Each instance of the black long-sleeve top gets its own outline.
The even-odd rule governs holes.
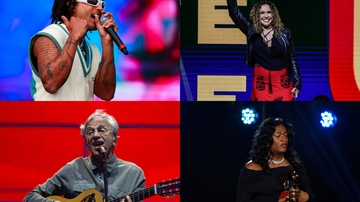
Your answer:
[[[272,174],[267,174],[263,171],[257,171],[248,169],[244,166],[241,172],[240,176],[238,189],[237,196],[237,202],[277,202],[281,194],[285,189],[283,184],[288,178],[288,173],[294,171],[292,166],[279,167],[271,169]],[[299,176],[299,189],[309,194],[309,202],[315,201],[315,197],[310,187],[310,183],[304,168],[302,172]]]

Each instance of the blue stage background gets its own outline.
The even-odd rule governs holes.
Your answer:
[[[179,6],[177,0],[107,0],[105,11],[113,13],[115,22],[119,27],[118,33],[127,47],[130,54],[125,57],[117,48],[115,52],[115,61],[117,73],[117,86],[114,100],[180,100],[179,69]],[[31,1],[25,0],[9,4],[4,2],[0,6],[0,12],[3,16],[1,23],[2,30],[0,36],[2,40],[0,44],[0,100],[32,100],[30,89],[31,69],[28,62],[28,47],[30,38],[51,23],[51,11],[54,1],[50,0]],[[101,53],[101,46],[100,37],[97,31],[88,34],[91,43],[96,44]]]
[[[198,28],[206,25],[200,25],[200,17],[199,10],[204,8],[199,6],[199,2],[203,2],[202,5],[206,4],[206,0],[183,0],[181,6],[181,17],[180,30],[181,34],[180,47],[181,57],[180,61],[181,75],[181,82],[180,92],[181,100],[193,101],[197,100],[197,75],[211,75],[246,76],[246,92],[214,92],[215,95],[236,95],[236,101],[251,101],[251,96],[253,68],[243,64],[246,51],[246,44],[222,44],[198,43]],[[319,95],[324,95],[333,100],[330,87],[329,80],[328,60],[329,56],[328,43],[328,0],[310,1],[312,0],[296,1],[290,1],[272,0],[278,10],[284,26],[290,29],[293,37],[294,46],[302,78],[302,88],[296,101],[310,101]],[[214,1],[208,2],[214,4],[211,8],[213,13],[220,15],[209,17],[209,19],[222,18],[224,13],[228,16],[226,1]],[[240,12],[249,20],[250,10],[257,1],[251,0],[247,0],[247,6],[239,6]],[[215,29],[222,30],[224,34],[229,34],[225,29],[233,28],[241,32],[234,24],[214,24]],[[209,38],[216,36],[208,33]]]
[[[223,46],[181,46],[181,100],[194,101],[197,97],[197,75],[242,75],[247,77],[246,88],[246,92],[215,92],[215,95],[236,95],[236,101],[250,101],[253,77],[253,68],[242,64],[245,58],[246,46],[237,46],[233,45]],[[329,82],[328,73],[328,49],[321,47],[295,47],[296,54],[301,73],[303,85],[297,101],[310,101],[319,95],[324,95],[332,99]]]

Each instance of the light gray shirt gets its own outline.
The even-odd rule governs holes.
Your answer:
[[[103,196],[104,190],[104,180],[102,166],[93,156],[84,158],[80,157],[67,164],[62,168],[52,177],[43,184],[39,185],[33,190],[26,195],[23,201],[26,202],[52,202],[52,199],[46,199],[46,197],[53,195],[59,196],[64,195],[65,198],[70,199],[74,198],[87,189],[97,189]],[[115,155],[107,162],[108,188],[108,195],[110,200],[122,197],[141,189],[145,188],[145,179],[143,171],[136,164],[119,159]],[[84,160],[85,166],[79,166]]]

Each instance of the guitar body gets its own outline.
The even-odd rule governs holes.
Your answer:
[[[162,182],[144,189],[139,190],[130,194],[129,195],[129,196],[132,201],[133,202],[137,202],[157,194],[162,196],[169,197],[169,195],[175,197],[175,194],[180,194],[180,180],[181,179],[177,178],[176,179]],[[63,202],[103,202],[103,199],[101,193],[95,189],[89,189],[87,190],[86,190],[76,197],[72,199],[67,199],[63,197],[59,196],[50,196],[46,198]],[[112,200],[113,201],[109,200],[109,202],[118,202],[125,198],[125,196],[123,197]]]
[[[76,197],[72,199],[68,199],[60,196],[51,196],[47,197],[47,198],[63,202],[98,202],[102,202],[103,201],[101,193],[95,189],[89,189],[87,190],[86,190]]]

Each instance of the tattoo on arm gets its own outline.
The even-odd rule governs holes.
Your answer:
[[[107,58],[106,57],[102,57],[101,64],[100,62],[98,73],[99,71],[98,79],[99,77],[98,81],[98,85],[100,83],[101,73],[101,69],[102,69]]]
[[[74,60],[67,51],[65,45],[63,49],[59,51],[56,45],[51,39],[46,36],[39,36],[36,40],[33,49],[33,53],[38,59],[38,70],[41,76],[44,87],[50,87],[50,85],[53,85],[53,81],[58,78],[59,71],[64,71],[69,70],[69,62],[67,56],[72,60]],[[74,44],[74,39],[70,37],[68,45]],[[68,78],[59,78],[65,83]],[[65,51],[67,55],[66,57],[64,52]]]
[[[70,61],[73,61],[73,57],[69,54],[67,50],[65,48],[65,51],[70,59],[72,60]]]
[[[53,49],[53,45],[54,46],[56,45],[48,38],[44,36],[42,36],[37,39],[36,44],[37,44],[38,56],[41,55],[43,57],[49,57],[51,58],[57,55],[57,49]]]
[[[47,82],[43,82],[44,87],[46,84],[48,87],[49,84]]]
[[[68,68],[68,64],[67,61],[63,61],[59,63],[58,67],[60,71],[64,71]]]
[[[74,38],[73,40],[73,35],[70,35],[69,37],[69,41],[66,42],[66,44],[69,44],[67,48],[67,50],[69,50],[71,45],[76,43],[73,42]]]
[[[60,50],[60,52],[58,56],[56,57],[55,61],[63,57],[64,54],[62,50]]]
[[[49,79],[53,79],[53,75],[50,69],[51,67],[50,63],[48,63],[45,68],[46,68],[47,73],[49,77]]]
[[[110,71],[111,64],[112,66],[114,62],[114,59],[112,60],[106,64],[105,68],[105,72],[103,77],[103,81],[102,82],[105,87],[105,88],[109,93],[109,89],[108,91],[107,87],[109,85],[115,86],[115,84],[113,84],[108,81],[108,78]]]

